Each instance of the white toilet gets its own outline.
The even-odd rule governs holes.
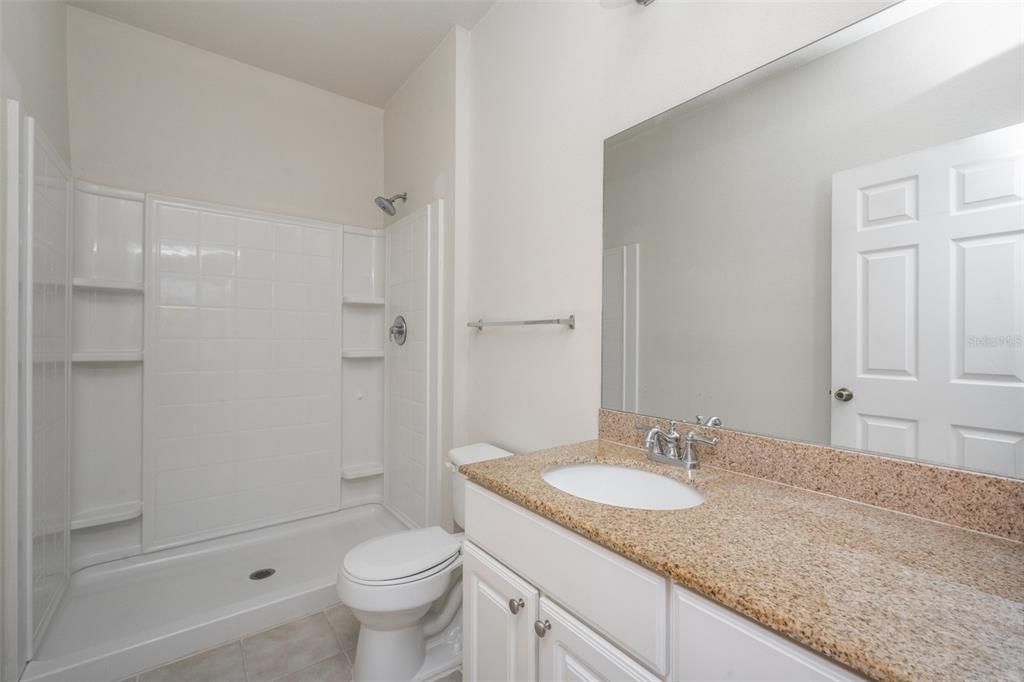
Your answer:
[[[425,661],[427,640],[445,630],[457,616],[461,607],[461,582],[451,585],[451,574],[462,565],[461,550],[462,534],[450,534],[438,526],[409,530],[365,541],[347,552],[338,574],[337,591],[342,602],[348,606],[361,624],[354,668],[355,682],[415,680]],[[453,518],[460,528],[464,525],[465,477],[458,473],[458,466],[507,456],[511,453],[489,444],[479,443],[450,450],[448,458],[448,468],[451,476]],[[442,608],[429,618],[424,618],[432,605],[448,593]]]

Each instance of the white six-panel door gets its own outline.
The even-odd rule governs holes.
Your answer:
[[[840,173],[833,176],[832,389],[848,388],[854,396],[849,402],[832,401],[832,444],[1012,476],[1024,476],[1024,149],[1024,123]]]

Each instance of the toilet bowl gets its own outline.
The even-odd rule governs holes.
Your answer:
[[[461,552],[463,534],[451,534],[437,526],[409,530],[372,539],[357,545],[346,554],[338,573],[337,592],[342,602],[349,607],[361,625],[353,672],[355,682],[414,680],[425,661],[427,640],[443,631],[457,616],[461,607],[461,580],[452,581],[462,563]],[[448,468],[452,478],[453,518],[458,526],[463,526],[465,478],[457,471],[461,465],[507,456],[511,453],[491,445],[482,443],[454,449],[449,453]],[[445,597],[440,609],[427,618],[431,606]]]

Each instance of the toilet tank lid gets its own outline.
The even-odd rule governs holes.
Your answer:
[[[505,457],[514,454],[488,443],[476,443],[456,448],[449,451],[449,460],[454,466],[459,467],[465,465]]]

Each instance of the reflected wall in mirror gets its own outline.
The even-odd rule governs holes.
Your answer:
[[[1020,3],[945,3],[920,12],[903,4],[748,74],[605,141],[602,406],[665,417],[719,416],[725,427],[1024,478],[1024,46],[1024,12]]]

